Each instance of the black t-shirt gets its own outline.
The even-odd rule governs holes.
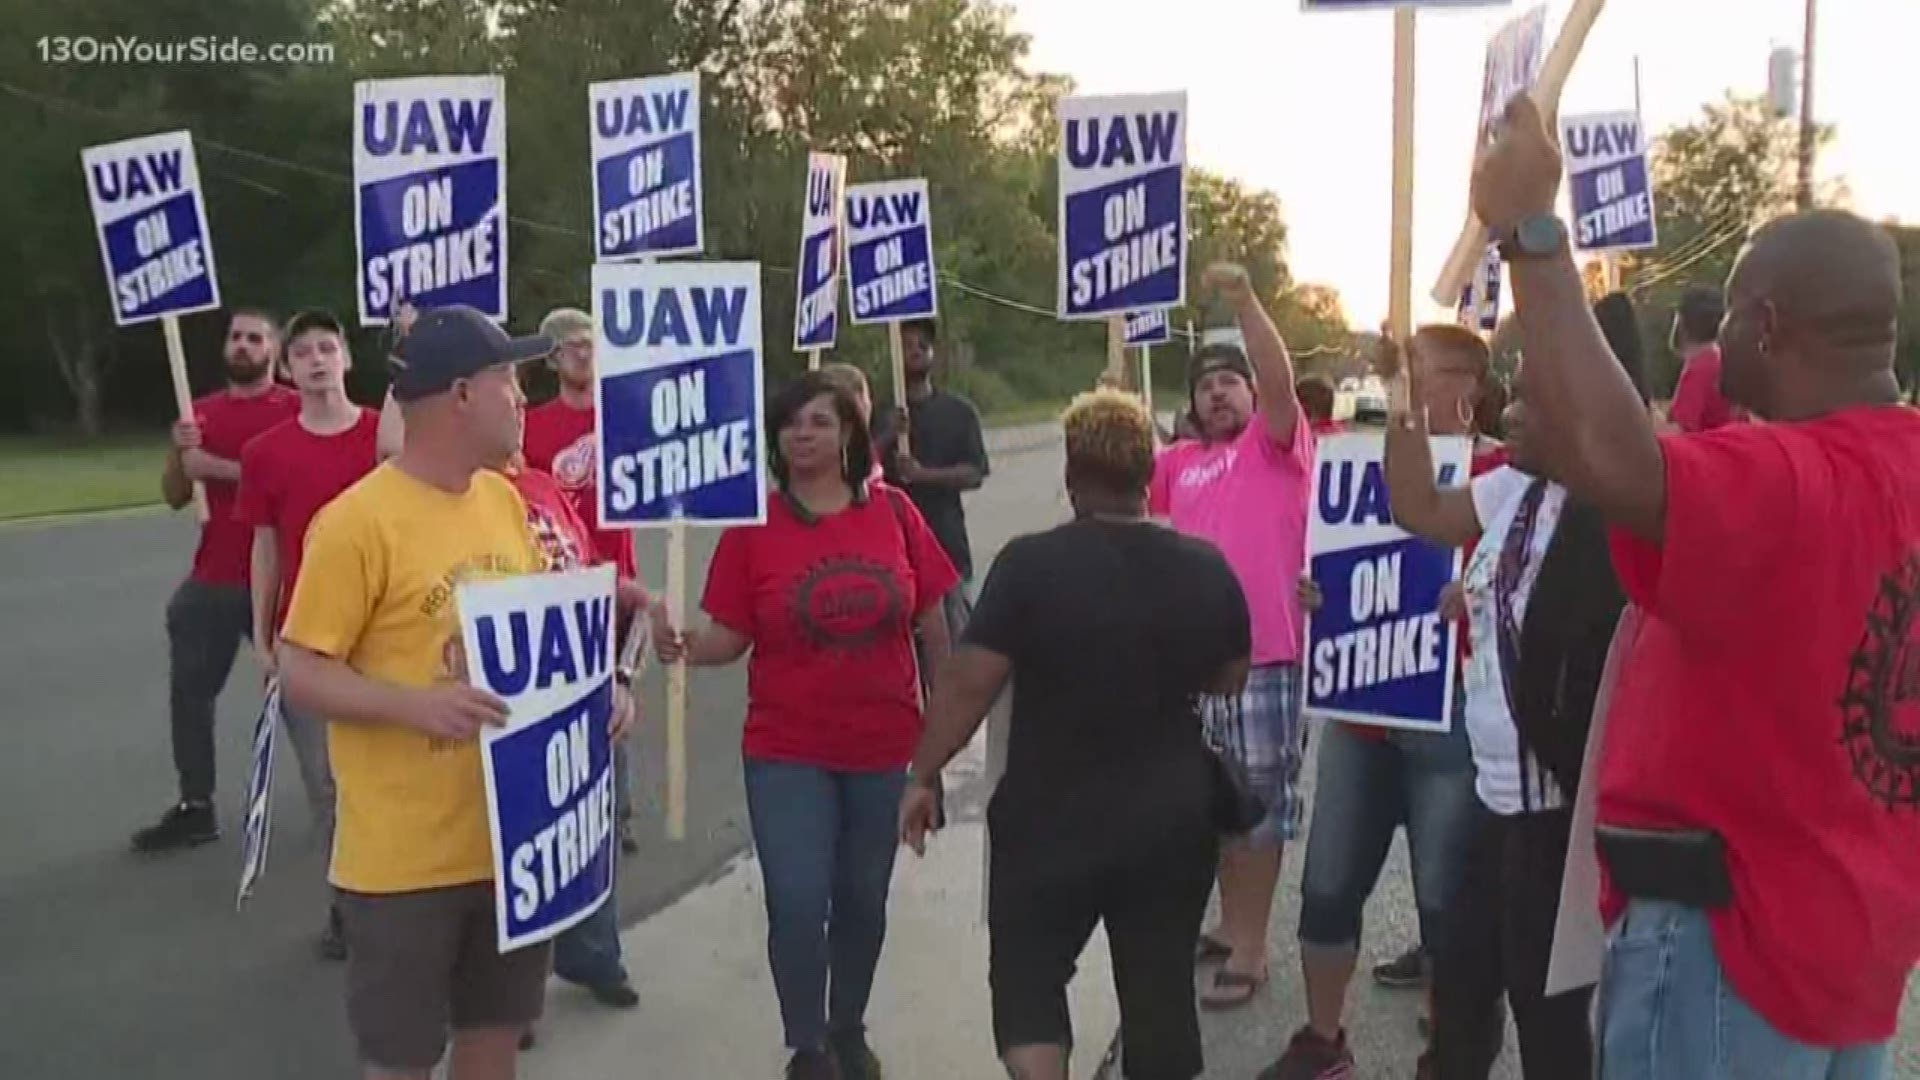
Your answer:
[[[984,477],[990,471],[980,420],[974,407],[967,399],[935,388],[927,399],[909,404],[910,451],[917,463],[930,468],[946,468],[964,464],[975,466]],[[973,566],[961,491],[949,485],[901,484],[891,461],[887,461],[887,479],[909,494],[963,578],[972,578]],[[892,425],[890,415],[883,413],[876,425],[876,441],[885,438]]]
[[[1250,621],[1244,593],[1223,555],[1210,544],[1154,524],[1084,519],[1014,540],[998,555],[985,583],[964,640],[1010,658],[1014,689],[1006,769],[990,808],[996,851],[1007,841],[1043,857],[1067,857],[1080,849],[1095,857],[1118,844],[1138,843],[1146,834],[1207,828],[1210,790],[1195,702],[1224,667],[1251,654]]]

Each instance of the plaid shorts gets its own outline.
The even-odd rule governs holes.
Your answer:
[[[1243,839],[1248,842],[1273,847],[1298,837],[1305,809],[1299,788],[1307,745],[1307,725],[1302,722],[1302,687],[1299,664],[1281,663],[1253,667],[1246,688],[1237,702],[1210,700],[1203,709],[1204,734],[1210,746],[1242,764],[1254,790],[1269,804],[1267,818]]]

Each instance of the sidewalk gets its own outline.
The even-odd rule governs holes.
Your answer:
[[[765,917],[759,872],[750,853],[740,856],[714,881],[624,932],[622,942],[642,1003],[632,1014],[615,1014],[595,1004],[583,991],[557,982],[551,988],[537,1048],[522,1058],[521,1076],[533,1080],[774,1080],[787,1060],[765,950]],[[984,736],[948,769],[952,823],[931,842],[924,860],[903,849],[895,871],[887,941],[869,1014],[870,1040],[891,1080],[991,1080],[1005,1075],[994,1054],[987,980],[988,950],[981,891],[984,850]],[[1093,1077],[1118,1027],[1105,936],[1094,936],[1071,993],[1078,1047],[1073,1073],[1076,1080]]]

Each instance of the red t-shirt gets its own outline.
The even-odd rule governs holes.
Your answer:
[[[275,530],[281,580],[275,618],[282,621],[300,569],[307,530],[314,516],[331,500],[373,470],[377,462],[378,412],[362,408],[355,425],[337,434],[320,436],[303,426],[297,415],[254,438],[245,446],[241,458],[242,475],[233,516],[249,531],[266,526]]]
[[[552,475],[582,521],[592,531],[594,546],[602,560],[613,562],[621,579],[638,579],[637,561],[630,532],[598,529],[597,456],[594,410],[574,408],[559,397],[526,412],[523,450],[529,465]]]
[[[1902,407],[1856,408],[1803,424],[1732,425],[1716,432],[1663,438],[1667,489],[1665,536],[1657,546],[1616,531],[1613,554],[1623,587],[1646,616],[1614,691],[1600,770],[1599,821],[1626,827],[1712,829],[1726,840],[1735,902],[1711,916],[1719,958],[1738,994],[1773,1026],[1795,1039],[1827,1047],[1888,1040],[1920,948],[1920,468],[1920,413]],[[1604,914],[1616,918],[1624,900],[1609,893]]]
[[[911,759],[922,725],[913,623],[959,584],[958,573],[919,511],[904,493],[885,484],[869,484],[867,499],[815,522],[806,522],[784,496],[771,499],[765,525],[729,528],[722,536],[711,563],[702,606],[716,622],[745,636],[753,643],[748,667],[749,701],[743,748],[747,757],[852,771],[900,769]]]
[[[1699,432],[1712,430],[1744,418],[1743,414],[1724,397],[1720,390],[1722,355],[1718,345],[1699,349],[1684,365],[1670,408],[1669,419],[1685,432]]]
[[[296,391],[276,384],[253,396],[238,396],[229,388],[195,400],[193,416],[201,431],[201,449],[218,458],[239,462],[246,444],[260,434],[299,413],[299,397]],[[213,585],[246,585],[250,577],[251,527],[238,520],[234,514],[238,484],[215,480],[204,484],[209,515],[202,529],[191,572],[192,580]]]
[[[525,468],[506,474],[527,505],[529,529],[546,562],[547,571],[564,571],[584,568],[600,561],[594,549],[591,532],[578,515],[563,491],[549,474],[535,469]]]

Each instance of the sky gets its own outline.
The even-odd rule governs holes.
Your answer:
[[[1031,68],[1071,75],[1081,93],[1135,93],[1184,90],[1190,95],[1189,164],[1277,193],[1284,205],[1294,277],[1338,288],[1354,326],[1376,327],[1386,314],[1391,197],[1392,14],[1384,12],[1306,14],[1291,0],[1012,0],[1015,26],[1032,36]],[[1765,91],[1769,56],[1776,46],[1800,47],[1805,0],[1609,0],[1566,87],[1561,110],[1567,114],[1633,109],[1635,57],[1640,60],[1642,112],[1650,134],[1691,119],[1727,93],[1757,94]],[[1920,152],[1903,138],[1911,132],[1913,66],[1920,61],[1920,3],[1913,0],[1822,0],[1817,27],[1815,119],[1837,126],[1837,141],[1820,161],[1820,178],[1845,177],[1855,209],[1871,217],[1920,221]],[[1425,300],[1464,218],[1485,42],[1502,23],[1535,5],[1522,2],[1505,6],[1420,12],[1417,39],[1414,288],[1417,317],[1452,316]],[[1548,0],[1548,41],[1555,36],[1572,0]]]

